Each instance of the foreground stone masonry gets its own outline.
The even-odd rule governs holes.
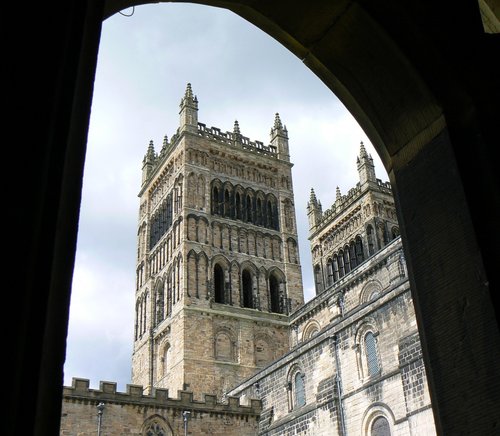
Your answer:
[[[189,412],[188,425],[189,434],[252,435],[256,434],[260,409],[260,401],[253,401],[248,405],[240,405],[238,398],[229,397],[225,404],[218,403],[214,395],[204,395],[204,401],[194,401],[192,392],[179,391],[176,398],[170,398],[168,389],[155,389],[151,395],[143,395],[143,386],[127,385],[127,392],[117,392],[115,383],[101,381],[99,390],[89,389],[89,380],[73,378],[72,387],[65,387],[63,393],[63,407],[61,419],[61,435],[85,435],[96,434],[98,426],[98,404],[104,404],[100,427],[101,435],[141,435],[145,434],[158,435],[177,435],[184,434],[184,412]]]
[[[313,189],[307,207],[316,296],[304,305],[287,130],[276,113],[269,146],[242,136],[238,122],[231,133],[198,122],[198,101],[188,83],[180,108],[180,127],[170,140],[166,138],[158,155],[151,141],[144,159],[139,211],[136,296],[132,383],[125,393],[116,392],[115,383],[101,382],[100,390],[91,390],[87,379],[73,379],[73,386],[64,388],[61,435],[93,434],[99,424],[104,434],[169,435],[192,434],[233,435],[351,435],[374,436],[409,435],[430,436],[436,434],[412,299],[390,183],[377,179],[372,159],[361,142],[357,164],[359,182],[343,196],[338,188],[333,206],[324,211]],[[97,407],[101,402],[104,410],[98,421]],[[177,398],[169,398],[169,392],[178,392]]]

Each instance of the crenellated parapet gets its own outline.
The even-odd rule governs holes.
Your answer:
[[[233,131],[224,131],[217,127],[209,127],[205,124],[198,121],[198,99],[193,93],[191,86],[188,83],[185,94],[181,101],[180,108],[180,124],[175,133],[171,136],[170,141],[165,135],[161,149],[157,154],[153,141],[150,141],[143,161],[143,175],[142,180],[143,186],[163,164],[177,147],[186,133],[210,140],[216,143],[223,144],[232,148],[243,150],[273,159],[290,162],[287,127],[282,123],[278,113],[276,113],[274,123],[270,135],[270,143],[266,146],[263,141],[251,140],[242,134],[238,122],[234,123]]]
[[[271,145],[265,146],[263,142],[255,140],[256,141],[252,141],[247,137],[243,136],[239,130],[239,126],[236,130],[237,122],[235,124],[235,128],[233,132],[228,131],[224,132],[220,129],[216,127],[208,127],[203,123],[198,122],[198,135],[200,136],[232,146],[237,147],[252,152],[272,157],[277,157],[277,147]]]
[[[176,398],[169,397],[169,389],[154,388],[149,396],[143,394],[143,386],[139,385],[127,384],[125,392],[118,392],[116,382],[100,381],[99,389],[91,389],[89,379],[72,378],[72,386],[63,388],[63,400],[67,402],[98,403],[151,407],[162,409],[191,410],[189,411],[234,415],[251,417],[261,415],[261,402],[254,399],[250,400],[248,405],[242,405],[238,397],[228,397],[224,403],[218,402],[216,395],[205,394],[202,401],[193,400],[193,392],[183,391],[178,391]]]

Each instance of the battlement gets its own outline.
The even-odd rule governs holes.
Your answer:
[[[252,141],[248,138],[238,133],[226,131],[227,132],[222,132],[218,127],[207,127],[205,124],[198,122],[198,135],[210,139],[232,146],[241,148],[256,153],[273,157],[277,157],[277,147],[270,145],[266,146],[260,141]]]
[[[376,178],[377,185],[381,191],[386,192],[390,194],[392,194],[392,187],[390,182],[384,182],[380,179]]]
[[[258,416],[261,412],[262,407],[260,400],[251,399],[248,405],[242,405],[239,398],[228,396],[225,403],[218,402],[215,395],[203,394],[204,401],[197,401],[193,399],[193,393],[186,391],[178,391],[176,398],[169,397],[169,393],[168,389],[163,389],[153,388],[151,395],[143,395],[143,386],[137,385],[127,384],[126,388],[126,392],[118,392],[116,382],[100,381],[100,385],[99,389],[90,389],[90,383],[88,379],[77,378],[73,378],[71,387],[63,386],[63,399],[73,401],[82,401],[86,402],[91,401],[97,404],[101,402],[105,403],[130,404],[144,406],[154,406],[160,408],[164,408],[195,411],[252,416]]]
[[[351,188],[345,195],[340,194],[340,192],[337,187],[337,196],[335,201],[330,208],[321,213],[320,221],[316,225],[315,233],[316,232],[329,225],[332,219],[346,209],[349,205],[360,197],[363,193],[359,182],[355,187]],[[390,182],[384,182],[380,179],[376,178],[377,189],[381,192],[392,195],[392,187]]]

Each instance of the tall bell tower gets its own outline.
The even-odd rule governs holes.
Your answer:
[[[180,126],[170,140],[166,136],[159,152],[155,151],[153,141],[149,145],[144,159],[139,211],[134,348],[132,362],[132,381],[145,387],[149,392],[153,387],[193,391],[195,396],[210,392],[222,397],[230,388],[289,350],[288,314],[303,304],[302,282],[287,131],[276,113],[269,146],[243,136],[236,120],[232,131],[225,132],[198,122],[198,101],[189,83],[180,104]]]

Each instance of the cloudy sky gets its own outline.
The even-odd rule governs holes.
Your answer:
[[[357,183],[356,158],[361,140],[374,159],[378,178],[388,179],[377,155],[363,131],[331,91],[293,55],[269,36],[231,12],[222,9],[188,4],[164,4],[140,6],[115,15],[104,22],[100,47],[88,141],[75,268],[74,274],[64,384],[70,386],[72,377],[88,378],[93,388],[98,388],[101,380],[117,382],[119,391],[124,391],[130,381],[134,306],[136,231],[142,160],[151,139],[159,152],[164,135],[171,137],[177,129],[179,103],[189,81],[199,101],[199,121],[227,132],[232,130],[234,121],[238,120],[243,135],[267,144],[276,111],[288,129],[294,181],[295,203],[298,225],[300,253],[306,301],[314,295],[306,210],[306,206],[312,186],[325,211],[333,203],[337,185],[343,194]]]

